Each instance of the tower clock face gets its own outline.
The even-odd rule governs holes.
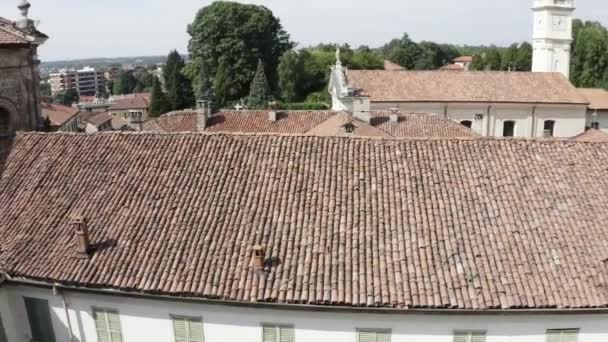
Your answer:
[[[563,32],[567,31],[567,27],[568,19],[566,16],[560,15],[557,15],[553,16],[553,23],[552,21],[553,30],[557,32]]]

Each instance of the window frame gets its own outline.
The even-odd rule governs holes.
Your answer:
[[[550,137],[554,137],[555,135],[556,120],[552,120],[550,119],[548,120],[544,120],[543,123],[543,137],[547,137],[546,138]],[[551,123],[551,128],[549,129],[545,128],[548,123]],[[550,135],[547,135],[544,133],[548,131],[550,131]]]
[[[470,129],[472,129],[473,123],[473,121],[471,120],[461,120],[460,123],[461,125]],[[464,123],[468,123],[468,125],[466,124]]]
[[[457,330],[453,330],[452,335],[452,342],[454,342],[457,334],[467,334],[467,342],[472,342],[472,335],[475,333],[483,333],[484,337],[484,341],[487,341],[487,330],[475,329],[465,330],[467,329],[459,329]]]
[[[107,307],[103,307],[93,306],[91,312],[94,323],[95,329],[96,337],[99,341],[99,334],[95,317],[95,312],[98,311],[104,311],[107,316],[107,312],[115,312],[118,317],[118,321],[120,332],[119,330],[120,336],[120,342],[124,342],[124,336],[121,317],[120,312],[118,309],[109,308]],[[110,342],[116,342],[112,340],[111,333],[113,332],[109,331],[107,332],[110,333]],[[108,322],[108,329],[110,329],[109,323],[109,319]]]
[[[389,329],[373,328],[357,328],[356,331],[357,335],[356,336],[356,342],[360,342],[360,333],[363,332],[372,332],[376,334],[381,333],[386,333],[388,336],[388,342],[392,341],[392,329],[388,328]]]
[[[187,320],[196,321],[200,322],[201,326],[201,334],[202,338],[201,341],[203,342],[205,341],[204,328],[204,322],[202,316],[192,316],[186,315],[170,314],[169,316],[171,319],[171,323],[174,341],[175,341],[176,332],[175,329],[175,325],[174,321],[177,319],[182,319]]]
[[[501,123],[503,123],[502,132],[502,137],[509,138],[516,137],[516,133],[517,121],[513,120],[505,120]],[[506,125],[508,124],[512,124],[512,135],[505,135],[506,129]]]
[[[545,341],[549,342],[550,336],[550,332],[558,332],[562,333],[567,332],[574,332],[576,335],[576,341],[579,341],[580,333],[581,329],[579,328],[559,328],[557,329],[546,329],[545,334]]]
[[[296,334],[295,325],[293,324],[286,324],[274,323],[264,322],[260,324],[261,332],[261,339],[260,341],[264,342],[264,327],[274,327],[275,329],[279,329],[278,341],[275,342],[280,342],[281,338],[280,333],[280,328],[289,328],[293,330],[293,342],[297,341],[296,340]]]

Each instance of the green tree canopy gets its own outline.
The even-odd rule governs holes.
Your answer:
[[[573,24],[573,32],[574,40],[572,44],[571,81],[578,87],[599,87],[608,88],[608,31],[604,26],[597,22],[582,22],[576,19]]]
[[[113,84],[113,89],[112,93],[116,95],[128,94],[132,94],[137,84],[137,80],[134,75],[132,71],[121,71],[117,79]]]
[[[260,59],[257,70],[250,87],[250,92],[248,97],[247,106],[250,109],[261,109],[268,108],[269,103],[272,99],[267,79],[265,74],[263,62]]]
[[[195,105],[195,100],[191,81],[185,76],[183,72],[185,65],[184,59],[182,57],[176,50],[170,52],[163,72],[163,76],[165,81],[165,88],[167,91],[167,99],[172,110],[179,110],[187,108],[191,108]]]
[[[58,93],[54,96],[53,102],[58,103],[65,106],[71,106],[75,103],[79,103],[79,95],[76,89],[72,88]]]
[[[151,96],[151,100],[149,108],[149,115],[152,117],[157,117],[160,115],[170,111],[170,105],[167,99],[166,95],[162,90],[161,84],[159,80],[155,77],[153,81],[153,87]]]
[[[282,100],[286,102],[294,102],[298,95],[298,91],[297,86],[300,80],[300,76],[303,75],[302,65],[300,57],[296,51],[291,50],[284,53],[280,60],[278,68],[279,86],[279,93]]]
[[[220,67],[220,63],[224,62],[222,76],[224,84],[230,84],[233,89],[229,92],[223,91],[224,101],[242,98],[247,95],[250,83],[256,72],[257,63],[260,59],[264,61],[270,86],[274,88],[277,83],[277,68],[280,57],[294,46],[278,18],[267,8],[262,6],[230,2],[218,1],[201,9],[197,14],[194,21],[187,29],[190,35],[189,50],[192,64],[189,68],[188,74],[195,77],[197,83],[201,82],[201,69],[207,70],[207,74],[204,78],[217,80]],[[219,96],[220,90],[214,89]]]
[[[418,59],[422,54],[422,52],[418,44],[411,40],[408,34],[404,34],[402,38],[398,39],[394,39],[387,44],[382,49],[385,57],[392,62],[411,70],[415,69],[416,63]]]

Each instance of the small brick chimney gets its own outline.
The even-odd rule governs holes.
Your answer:
[[[276,122],[277,120],[277,111],[275,110],[270,110],[268,114],[268,120],[271,122]]]
[[[254,269],[259,270],[263,269],[264,267],[264,256],[265,252],[263,247],[259,245],[254,245],[252,251],[253,265]]]
[[[197,131],[200,132],[204,132],[207,127],[208,122],[207,122],[210,115],[210,103],[208,107],[207,102],[207,101],[202,100],[198,100],[197,103],[197,107],[196,111],[197,115]]]
[[[76,254],[77,258],[85,259],[89,258],[91,250],[89,233],[86,220],[81,214],[75,214],[72,218],[71,224],[74,228],[75,233],[74,238],[76,246]]]

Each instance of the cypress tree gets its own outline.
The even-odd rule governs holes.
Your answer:
[[[151,96],[151,100],[149,110],[149,117],[157,117],[171,110],[167,99],[165,94],[162,90],[160,82],[156,77],[153,83],[153,88]]]
[[[257,71],[253,80],[251,84],[249,97],[248,98],[247,107],[250,109],[263,109],[268,107],[269,103],[272,99],[269,88],[267,79],[264,70],[263,62],[259,59]]]
[[[185,65],[184,60],[178,52],[174,50],[168,56],[163,75],[165,82],[165,87],[167,91],[167,99],[170,105],[171,110],[179,110],[187,108],[191,108],[194,106],[195,100],[191,82],[182,72]]]

